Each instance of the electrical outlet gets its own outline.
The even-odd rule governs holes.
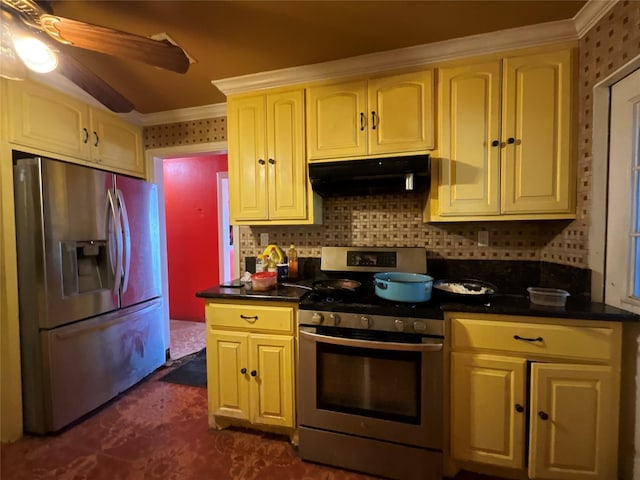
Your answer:
[[[486,230],[482,230],[478,232],[478,247],[488,247],[489,245],[489,232]]]
[[[269,234],[267,233],[260,233],[260,246],[265,247],[269,245]]]

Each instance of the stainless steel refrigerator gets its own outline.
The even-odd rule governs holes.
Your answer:
[[[18,266],[24,431],[42,433],[56,431],[110,400],[142,379],[165,362],[164,323],[161,292],[157,186],[141,180],[52,159],[38,157],[14,159],[14,183]]]

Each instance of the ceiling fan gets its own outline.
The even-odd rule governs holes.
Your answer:
[[[80,87],[112,111],[119,113],[125,113],[133,110],[133,104],[109,85],[100,77],[92,72],[73,57],[73,46],[146,63],[153,66],[179,73],[186,73],[190,64],[190,59],[180,47],[165,40],[158,40],[54,15],[49,2],[29,0],[0,0],[0,76],[14,79],[26,77],[25,65],[32,70],[42,73],[52,66],[46,62],[51,62],[58,72]],[[34,39],[39,40],[40,52],[36,54],[35,65],[23,48],[25,43],[35,44]],[[45,58],[45,53],[51,57]]]

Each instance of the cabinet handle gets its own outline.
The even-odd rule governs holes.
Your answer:
[[[507,140],[508,145],[509,144],[513,144],[515,143],[515,139],[513,137],[509,137]]]
[[[268,161],[271,165],[274,165],[275,164],[275,160],[273,158],[269,158]]]
[[[242,319],[247,321],[251,323],[253,323],[258,320],[258,316],[246,316],[241,314],[240,317]]]
[[[376,124],[376,112],[374,111],[371,112],[372,122],[372,130],[376,130],[377,125]]]
[[[252,370],[250,373],[250,374],[252,377],[256,377],[257,376],[257,372],[256,370]]]
[[[84,143],[86,144],[88,142],[89,134],[88,130],[85,128],[83,128],[84,137],[83,142]]]
[[[513,339],[518,340],[530,342],[542,342],[544,341],[543,337],[532,338],[522,337],[518,335],[514,335]]]
[[[363,112],[361,112],[360,115],[360,130],[363,131],[365,130],[365,116]]]
[[[538,415],[541,419],[547,421],[549,417],[547,413],[543,411],[539,411],[538,414]]]
[[[258,159],[258,163],[261,165],[264,165],[266,162],[262,159]]]
[[[516,412],[520,413],[524,412],[524,407],[520,404],[516,404],[515,407]]]
[[[491,142],[491,146],[493,147],[497,147],[500,146],[500,142],[497,140],[495,140]]]
[[[242,368],[240,371],[243,375],[247,373],[247,369],[246,368]]]
[[[97,147],[99,144],[99,137],[97,133],[97,132],[94,131],[93,133],[95,138],[94,146]]]

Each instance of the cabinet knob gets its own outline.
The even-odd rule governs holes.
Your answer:
[[[549,417],[547,413],[543,411],[539,411],[538,414],[538,415],[541,419],[547,421]]]
[[[252,370],[250,373],[250,374],[252,377],[256,377],[257,376],[257,372],[256,370]]]
[[[247,369],[246,368],[242,368],[240,371],[243,375],[247,373]]]
[[[273,164],[271,165],[275,164],[275,160],[273,158],[269,158],[268,160],[269,164]]]
[[[520,404],[516,404],[515,407],[516,412],[520,413],[524,412],[524,407]]]
[[[362,112],[360,112],[360,131],[364,131],[365,127],[365,114]]]
[[[491,146],[493,147],[497,147],[500,146],[500,142],[497,140],[495,140],[491,142]]]
[[[266,162],[262,159],[258,159],[258,163],[261,165],[264,165]]]
[[[510,137],[507,139],[507,143],[510,144],[514,144],[515,142],[515,138],[511,137]]]

